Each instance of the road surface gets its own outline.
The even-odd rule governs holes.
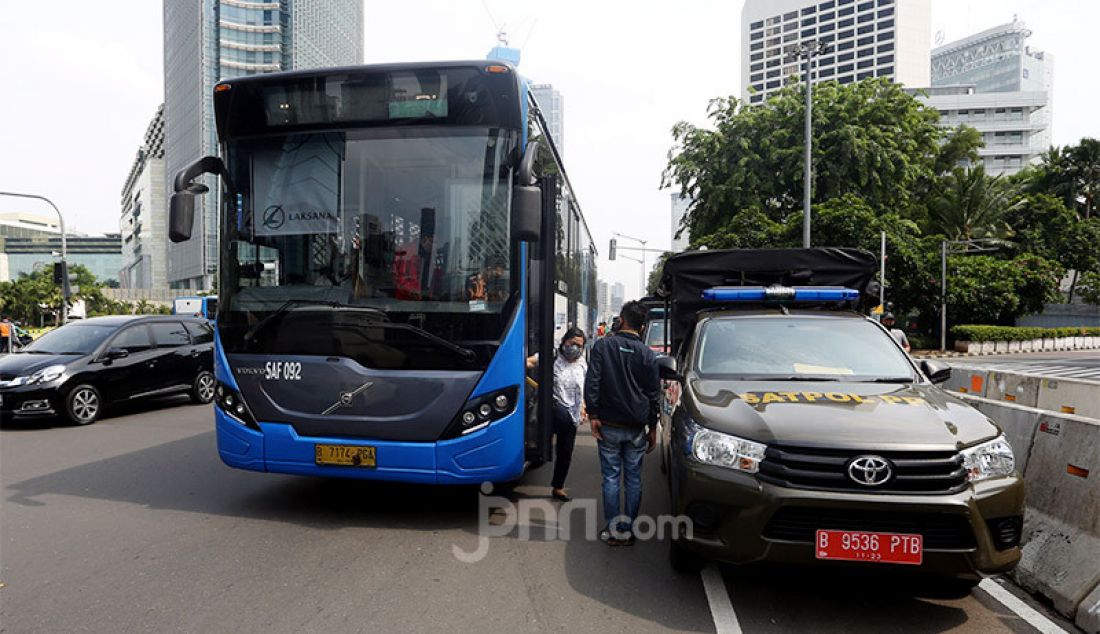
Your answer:
[[[903,584],[887,577],[843,576],[775,568],[710,568],[701,576],[674,573],[667,564],[665,543],[653,541],[616,549],[583,538],[583,513],[571,516],[572,539],[553,539],[552,525],[534,512],[506,536],[489,538],[482,561],[460,562],[453,550],[477,554],[479,515],[498,530],[508,515],[484,509],[488,499],[473,489],[431,488],[305,478],[230,470],[218,461],[209,408],[174,401],[125,410],[90,427],[74,428],[52,423],[8,423],[0,432],[0,584],[0,632],[144,631],[227,632],[424,631],[546,632],[551,631],[648,632],[652,631],[727,632],[1037,632],[1022,616],[1028,607],[1011,608],[980,588],[967,596],[944,596],[932,585]],[[599,487],[594,440],[581,433],[569,484],[575,498],[595,498]],[[515,503],[555,507],[546,500],[548,467],[530,473],[514,493]],[[647,462],[644,513],[660,514],[668,503],[656,460]]]

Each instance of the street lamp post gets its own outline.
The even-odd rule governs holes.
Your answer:
[[[647,241],[616,232],[612,234],[621,238],[632,240],[641,244],[641,258],[640,262],[642,266],[640,292],[641,296],[644,296],[646,292],[646,278],[647,274],[646,263],[646,249]]]
[[[811,71],[812,61],[815,56],[828,52],[829,48],[828,44],[820,41],[811,41],[792,46],[789,50],[793,57],[805,59],[805,72],[804,76],[805,90],[804,154],[803,225],[803,247],[808,249],[811,245],[811,226],[812,168],[812,80]]]
[[[45,202],[51,206],[57,214],[59,221],[61,236],[61,256],[62,270],[67,271],[66,261],[67,259],[67,243],[65,223],[63,216],[59,209],[51,200],[44,196],[33,194],[27,194],[11,192],[4,192],[0,191],[0,196],[7,196],[23,198],[37,199]],[[61,324],[67,323],[68,313],[68,302],[69,300],[67,279],[62,282],[62,291]]]

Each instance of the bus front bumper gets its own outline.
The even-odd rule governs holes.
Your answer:
[[[397,481],[430,484],[479,484],[483,482],[504,482],[520,477],[524,468],[523,408],[481,430],[458,438],[433,442],[378,441],[354,438],[299,436],[290,424],[259,422],[260,431],[246,427],[215,407],[217,444],[220,457],[227,466],[249,470],[315,476]],[[376,467],[362,467],[318,465],[315,461],[317,444],[376,448]]]

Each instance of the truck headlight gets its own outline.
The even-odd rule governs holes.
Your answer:
[[[765,454],[766,445],[689,423],[694,429],[690,443],[692,456],[699,462],[733,469],[749,473],[759,472],[759,465]]]
[[[963,459],[963,466],[967,472],[969,482],[977,482],[991,478],[1011,475],[1015,470],[1015,462],[1013,450],[1003,435],[992,440],[961,451]]]
[[[23,385],[27,385],[43,383],[49,383],[62,377],[67,367],[61,364],[49,366],[39,370],[28,376],[17,377],[11,381],[10,385],[13,387]]]

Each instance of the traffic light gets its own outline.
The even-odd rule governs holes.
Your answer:
[[[67,266],[67,262],[63,261],[54,263],[53,269],[53,282],[57,285],[63,285],[68,276]]]
[[[617,246],[617,238],[610,238],[609,251],[608,259],[612,261],[616,260]]]
[[[66,260],[54,263],[53,271],[53,281],[56,285],[61,286],[63,297],[67,298],[79,292],[79,287],[72,284],[76,281],[76,274],[69,272]]]

